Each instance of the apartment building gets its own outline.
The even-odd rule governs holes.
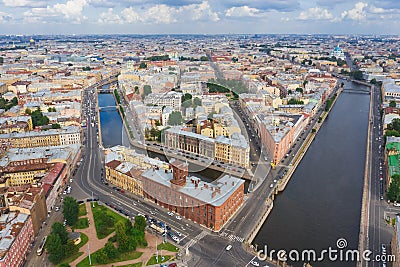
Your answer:
[[[147,105],[157,106],[164,107],[162,106],[170,107],[174,108],[174,110],[180,111],[181,107],[181,100],[182,94],[178,92],[170,91],[171,92],[163,93],[152,93],[146,96],[144,100],[144,104]]]

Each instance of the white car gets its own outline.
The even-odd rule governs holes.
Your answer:
[[[173,213],[169,211],[167,214],[170,216],[173,216]]]
[[[259,266],[259,263],[256,261],[253,260],[249,262],[254,266],[258,266],[257,267]]]
[[[181,220],[182,218],[182,217],[178,215],[177,214],[176,219]]]
[[[226,247],[226,251],[229,251],[232,247],[232,245],[229,245]]]
[[[270,188],[273,188],[274,186],[273,182],[270,186]]]
[[[395,203],[393,205],[396,207],[400,207],[400,203],[393,202]]]
[[[176,234],[177,236],[181,237],[183,235],[181,233],[177,231]]]
[[[55,208],[55,211],[59,211],[60,209],[57,205]]]

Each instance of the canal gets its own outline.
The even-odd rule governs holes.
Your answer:
[[[108,108],[100,111],[100,117],[102,138],[103,146],[106,148],[118,145],[123,145],[127,147],[131,147],[129,141],[128,137],[123,125],[122,120],[117,110],[112,108]],[[221,172],[209,169],[205,169],[202,167],[190,164],[189,169],[191,174],[196,176],[207,182],[210,182],[218,178],[221,174]],[[98,94],[99,107],[104,107],[115,106],[116,104],[113,94]],[[169,160],[164,155],[157,153],[152,152],[148,152],[147,155],[153,158],[158,158],[161,160],[165,161]],[[145,153],[144,150],[138,149],[134,149],[139,153]],[[245,187],[246,192],[248,187],[248,183],[246,180]]]
[[[345,239],[347,243],[346,249],[357,249],[358,243],[364,172],[369,105],[370,96],[367,94],[347,93],[343,91],[332,110],[303,159],[294,173],[284,192],[277,196],[274,202],[274,208],[253,242],[261,249],[267,245],[269,251],[282,249],[286,251],[295,250],[301,252],[308,249],[316,250],[318,256],[321,251],[330,247],[337,250],[337,240],[341,238]],[[322,262],[310,262],[314,266],[356,266],[355,262],[343,262],[326,260]],[[350,82],[345,82],[345,88],[360,89],[363,87]],[[294,266],[302,266],[302,262],[288,262]],[[325,259],[329,258],[326,253]]]

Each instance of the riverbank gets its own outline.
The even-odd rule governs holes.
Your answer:
[[[329,113],[332,109],[343,90],[343,88],[336,89],[336,96],[330,106],[328,110],[323,112],[321,116],[321,120],[317,122],[313,129],[306,138],[305,142],[303,143],[301,147],[295,155],[291,164],[291,166],[286,174],[282,179],[278,180],[277,187],[275,191],[271,193],[264,203],[265,207],[265,212],[258,222],[255,224],[253,229],[246,240],[246,244],[250,246],[257,235],[260,229],[263,225],[268,216],[272,210],[273,206],[274,196],[283,191],[287,185],[296,169],[300,163],[303,157],[306,153],[311,144],[321,127],[327,117]]]
[[[361,212],[359,238],[358,251],[365,251],[369,239],[368,235],[369,231],[368,232],[369,224],[369,210],[370,194],[369,196],[370,188],[369,184],[370,178],[370,173],[371,168],[370,163],[372,156],[371,151],[372,135],[371,128],[372,124],[368,122],[368,128],[366,152],[365,168],[364,175],[364,180],[362,201]],[[369,122],[373,121],[373,104],[374,102],[373,85],[368,85],[371,89],[369,111]],[[360,258],[362,260],[357,262],[357,266],[363,266],[365,262],[365,258]]]

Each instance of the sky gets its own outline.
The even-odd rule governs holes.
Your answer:
[[[134,34],[177,34],[182,33],[205,34],[224,34],[233,33],[266,34],[278,33],[309,34],[319,33],[326,34],[400,34],[400,0],[268,0],[92,0],[0,0],[0,34]]]

